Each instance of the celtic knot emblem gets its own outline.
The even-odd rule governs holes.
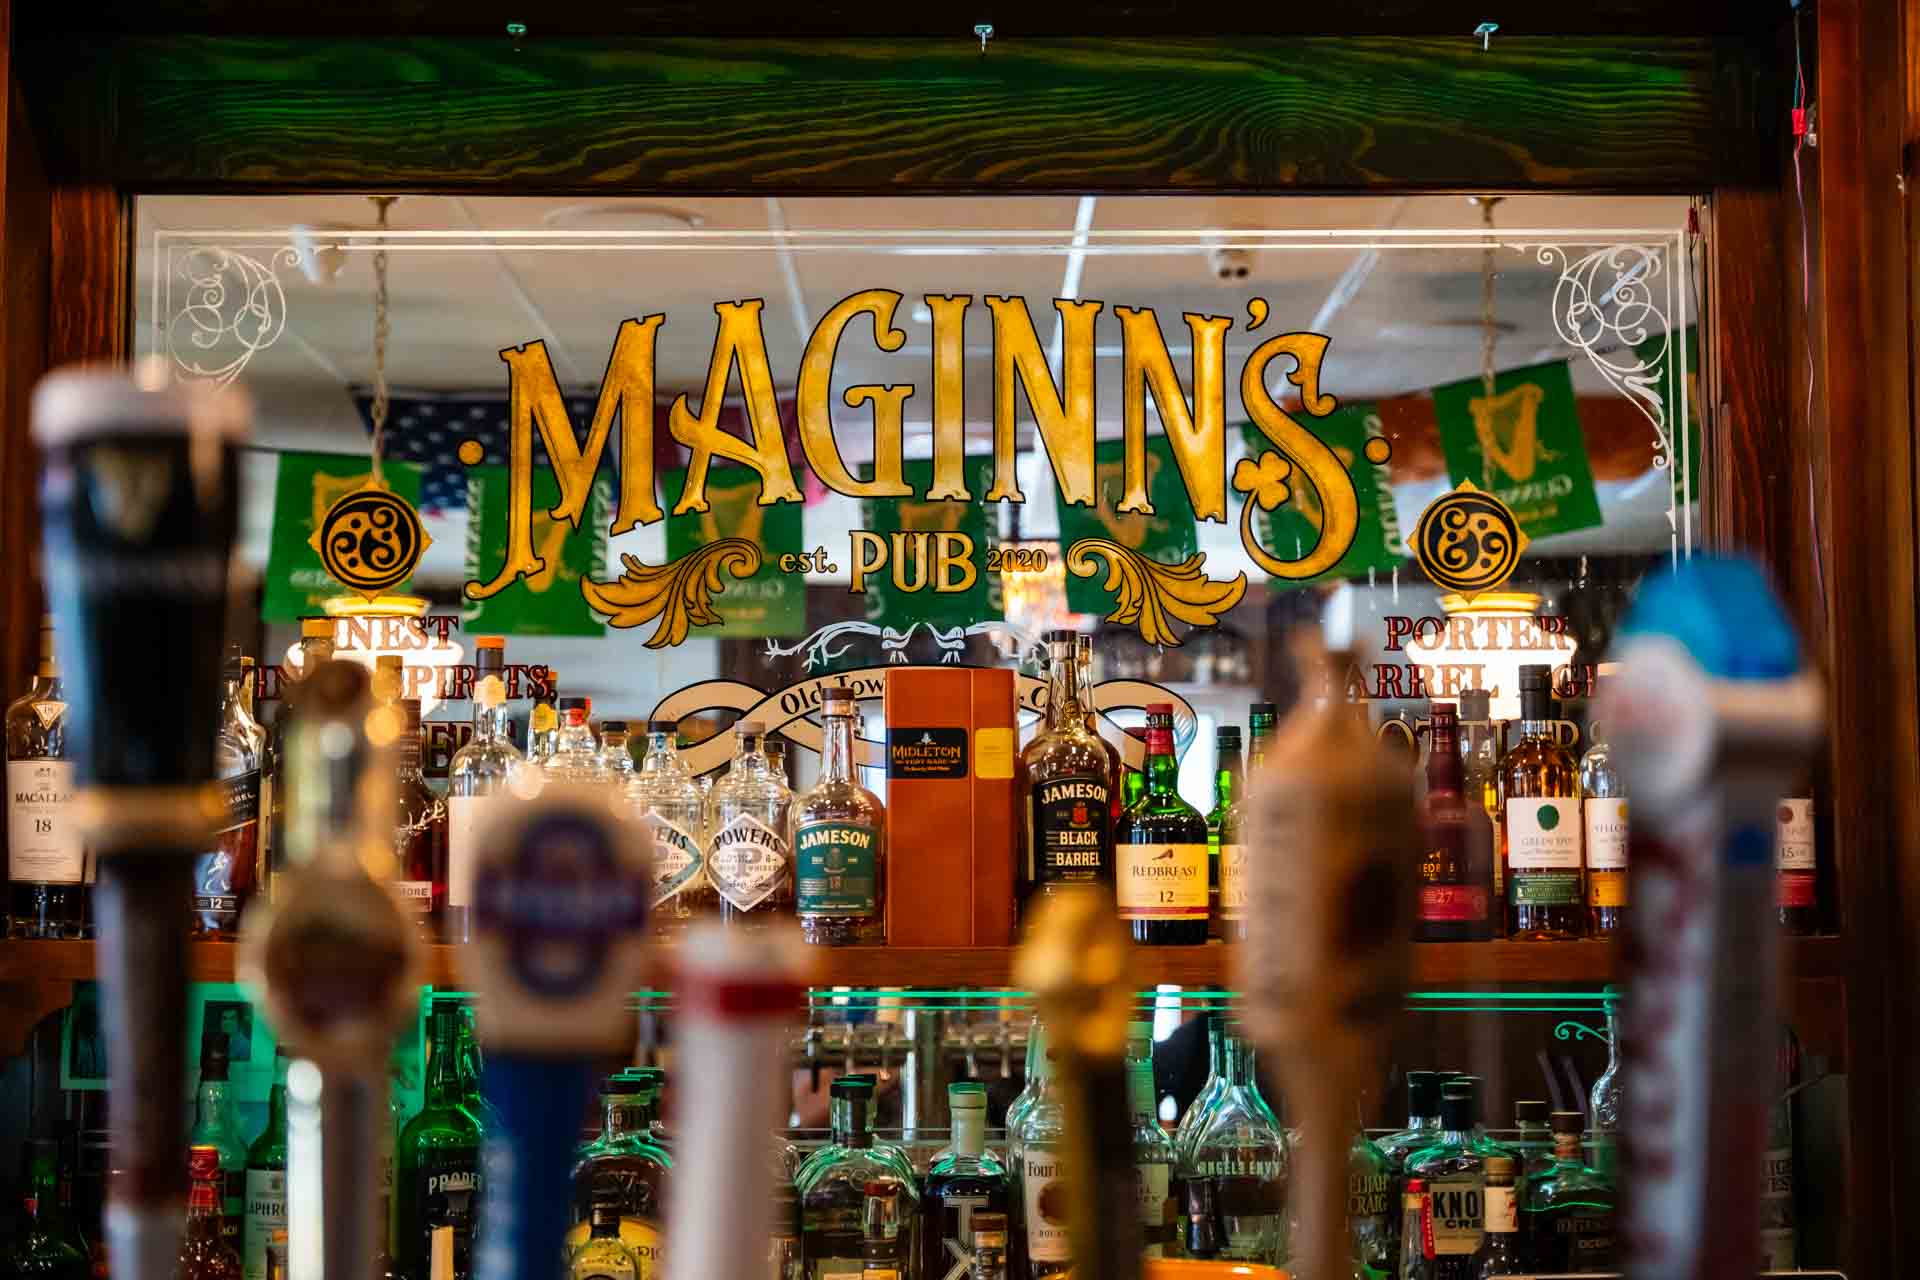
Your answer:
[[[389,490],[369,485],[345,494],[328,508],[309,543],[318,553],[326,570],[345,587],[370,599],[408,580],[430,541],[414,508]]]
[[[1412,543],[1413,554],[1425,573],[1437,585],[1470,598],[1501,585],[1511,576],[1528,541],[1511,510],[1495,496],[1464,480],[1458,487],[1432,502],[1419,518]]]

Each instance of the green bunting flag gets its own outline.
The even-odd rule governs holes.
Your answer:
[[[1164,564],[1177,564],[1198,552],[1196,518],[1171,447],[1164,436],[1149,436],[1145,442],[1146,491],[1154,514],[1121,513],[1116,509],[1124,493],[1124,440],[1099,442],[1094,450],[1096,506],[1059,505],[1060,544],[1063,556],[1079,538],[1094,537],[1109,539]],[[1066,577],[1066,607],[1075,613],[1108,615],[1117,605],[1116,595],[1105,588],[1106,574],[1103,568],[1084,578],[1069,572]]]
[[[1522,529],[1532,538],[1598,526],[1602,519],[1568,364],[1561,361],[1496,374],[1492,398],[1485,397],[1482,378],[1474,377],[1435,388],[1432,393],[1442,446],[1452,481],[1468,480],[1492,492],[1512,510]]]
[[[485,600],[463,599],[462,628],[479,634],[601,636],[604,632],[603,620],[591,610],[581,591],[582,578],[606,579],[607,530],[611,516],[611,485],[604,476],[596,478],[577,529],[569,521],[552,519],[548,511],[559,502],[559,483],[549,468],[534,468],[532,484],[532,550],[546,565],[540,572],[516,580]],[[467,579],[488,582],[498,571],[507,544],[510,495],[507,467],[477,466],[468,469]]]
[[[368,458],[356,455],[289,452],[279,454],[269,555],[265,573],[261,617],[268,623],[293,623],[304,617],[321,615],[325,598],[342,594],[345,589],[327,571],[309,541],[325,512],[345,494],[365,484],[371,476]],[[385,485],[397,496],[417,507],[420,489],[420,469],[412,464],[387,460],[381,469]],[[393,590],[403,593],[408,586],[404,582]]]
[[[758,545],[763,560],[757,573],[744,581],[723,576],[723,590],[712,594],[711,603],[721,622],[695,630],[696,635],[746,637],[799,635],[806,630],[804,574],[783,572],[778,565],[782,555],[803,552],[802,504],[787,502],[760,505],[760,474],[747,467],[714,467],[709,471],[706,492],[709,510],[666,518],[666,546],[670,561],[721,538],[740,538]],[[677,498],[685,484],[685,468],[663,474],[661,491]]]
[[[904,630],[919,621],[942,629],[1004,619],[1003,587],[999,573],[987,573],[988,550],[997,540],[992,511],[981,498],[991,486],[993,465],[991,457],[969,457],[963,464],[964,485],[974,496],[972,501],[905,498],[863,501],[863,527],[887,540],[888,567],[866,578],[864,596],[867,621]],[[892,542],[895,532],[906,535],[952,533],[969,536],[973,549],[969,558],[974,580],[964,591],[937,592],[935,537],[919,542],[903,537],[909,555],[902,560]],[[916,494],[927,492],[932,483],[932,460],[906,460],[903,478]],[[896,570],[908,586],[919,586],[916,577],[929,579],[919,590],[902,591],[893,578]],[[948,581],[962,581],[965,573],[957,565],[948,571]],[[871,465],[863,469],[863,478],[871,478]]]
[[[1358,523],[1354,540],[1339,562],[1320,577],[1311,580],[1269,579],[1270,590],[1288,590],[1318,582],[1362,576],[1370,570],[1392,570],[1406,558],[1389,477],[1390,463],[1373,464],[1363,454],[1367,439],[1383,434],[1376,404],[1351,401],[1324,418],[1311,420],[1312,431],[1340,458],[1353,479],[1358,507]],[[1316,545],[1323,524],[1319,497],[1310,483],[1295,482],[1288,501],[1270,512],[1256,511],[1253,523],[1263,548],[1283,559],[1298,559]],[[1251,457],[1272,446],[1266,436],[1250,423],[1242,423],[1241,430]]]

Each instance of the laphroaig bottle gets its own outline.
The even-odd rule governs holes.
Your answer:
[[[881,800],[857,781],[853,768],[855,700],[850,686],[832,686],[822,690],[822,732],[821,771],[817,783],[793,803],[796,908],[804,940],[815,945],[845,945],[885,941],[884,896],[887,870],[886,817]]]
[[[404,1280],[445,1280],[431,1273],[436,1243],[449,1260],[454,1280],[469,1280],[473,1273],[472,1246],[481,1199],[481,1124],[462,1104],[461,1076],[457,1060],[459,1012],[456,1002],[437,998],[432,1007],[424,1106],[404,1128],[397,1144],[396,1266]]]
[[[1207,815],[1209,882],[1209,938],[1220,939],[1226,937],[1222,898],[1222,868],[1224,858],[1239,858],[1241,846],[1227,843],[1229,833],[1229,814],[1242,789],[1241,733],[1237,725],[1217,726],[1215,737],[1216,759],[1213,806]]]
[[[220,1207],[223,1233],[237,1250],[241,1240],[248,1148],[237,1121],[236,1104],[230,1083],[230,1039],[224,1031],[205,1031],[202,1041],[200,1075],[196,1098],[196,1120],[188,1140],[194,1145],[212,1147],[218,1154],[221,1192]]]
[[[68,757],[64,699],[55,655],[51,616],[42,615],[39,666],[27,690],[7,707],[5,718],[6,801],[10,891],[8,925],[13,937],[51,939],[85,936],[90,888],[74,802],[73,766]]]
[[[27,1184],[24,1205],[24,1221],[11,1242],[7,1260],[11,1275],[21,1280],[88,1280],[91,1268],[87,1253],[73,1242],[59,1196],[59,1147],[53,1140],[35,1139],[27,1143]]]
[[[1059,629],[1046,633],[1049,687],[1044,727],[1022,751],[1020,773],[1024,790],[1026,860],[1022,876],[1023,912],[1032,910],[1035,898],[1078,885],[1113,884],[1113,833],[1111,761],[1106,745],[1088,731],[1085,716],[1079,704],[1074,632]]]
[[[221,1210],[223,1172],[220,1153],[212,1145],[196,1144],[189,1148],[190,1192],[185,1230],[176,1264],[175,1280],[241,1280],[242,1270],[239,1254],[224,1232],[224,1216]]]
[[[1503,806],[1501,842],[1506,869],[1508,935],[1517,940],[1577,939],[1586,933],[1587,912],[1583,867],[1578,765],[1555,738],[1556,711],[1551,688],[1551,668],[1544,665],[1522,665],[1519,678],[1522,707],[1521,739],[1501,763]]]
[[[1158,1258],[1178,1255],[1177,1225],[1179,1214],[1175,1199],[1177,1158],[1170,1138],[1160,1124],[1152,1057],[1152,1023],[1142,1021],[1129,1023],[1127,1041],[1128,1102],[1133,1130],[1133,1157],[1144,1256]]]
[[[1465,797],[1454,705],[1436,701],[1430,709],[1430,748],[1426,768],[1427,787],[1421,815],[1422,844],[1415,939],[1426,942],[1486,940],[1492,936],[1492,890],[1493,834],[1477,799]]]
[[[1581,760],[1580,769],[1590,932],[1595,936],[1609,936],[1623,929],[1627,908],[1629,811],[1625,785],[1615,763],[1612,749],[1605,737],[1597,735]],[[1595,730],[1604,731],[1604,725],[1595,725]]]
[[[276,1231],[284,1231],[287,1226],[286,1186],[287,1136],[286,1060],[284,1051],[276,1048],[274,1079],[269,1096],[269,1116],[267,1126],[249,1149],[246,1157],[244,1224],[242,1236],[242,1256],[246,1280],[268,1280],[267,1247]]]
[[[449,943],[469,941],[477,834],[489,801],[503,793],[525,761],[511,741],[506,701],[504,638],[485,636],[475,638],[475,678],[472,692],[473,728],[471,739],[452,757],[448,769],[446,871],[434,879],[435,890],[445,888],[442,935]]]
[[[712,833],[706,871],[718,895],[718,911],[721,922],[740,927],[757,928],[791,915],[794,908],[794,866],[791,842],[791,793],[783,777],[773,774],[764,751],[765,731],[760,722],[743,720],[734,724],[735,750],[728,772],[714,787],[710,801]]]
[[[1178,795],[1178,767],[1173,748],[1173,711],[1170,703],[1154,703],[1147,707],[1147,792],[1122,814],[1113,832],[1116,891],[1120,919],[1129,923],[1134,941],[1143,945],[1197,945],[1206,943],[1208,930],[1208,831],[1206,819]]]
[[[634,812],[650,828],[654,841],[654,889],[648,924],[656,935],[670,937],[683,932],[694,920],[713,913],[716,897],[706,873],[705,799],[678,756],[676,721],[651,720],[646,723],[646,748],[640,767],[624,785]]]
[[[953,1271],[971,1265],[974,1224],[981,1213],[1006,1214],[1009,1206],[1009,1177],[999,1159],[986,1151],[987,1088],[976,1081],[950,1084],[947,1091],[952,1133],[952,1149],[928,1168],[921,1205],[920,1275],[938,1280]]]

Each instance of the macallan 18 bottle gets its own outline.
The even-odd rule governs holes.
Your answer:
[[[51,616],[42,616],[39,667],[27,691],[8,706],[5,719],[6,807],[10,888],[8,931],[17,938],[78,938],[85,935],[90,890],[73,801],[73,765],[68,758],[63,699],[54,651]]]

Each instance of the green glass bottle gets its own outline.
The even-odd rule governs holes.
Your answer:
[[[650,1080],[636,1071],[619,1073],[605,1082],[602,1093],[603,1126],[599,1135],[581,1148],[571,1176],[577,1222],[567,1237],[570,1248],[584,1244],[595,1212],[610,1197],[616,1213],[619,1238],[636,1256],[641,1280],[654,1276],[661,1269],[668,1178],[673,1162],[670,1154],[654,1140],[651,1130],[653,1087]]]
[[[1555,1149],[1550,1167],[1529,1179],[1523,1218],[1530,1267],[1546,1273],[1602,1272],[1614,1270],[1616,1198],[1610,1179],[1584,1164],[1582,1152],[1584,1117],[1578,1112],[1556,1112],[1550,1117]]]
[[[212,1146],[219,1154],[221,1235],[237,1252],[240,1246],[245,1194],[245,1172],[248,1147],[237,1120],[234,1095],[229,1081],[229,1037],[224,1031],[214,1030],[203,1034],[200,1077],[196,1098],[196,1120],[189,1138],[190,1145]]]
[[[1130,768],[1123,763],[1120,767],[1122,771],[1120,803],[1120,809],[1122,814],[1145,794],[1147,784],[1144,770]],[[1145,728],[1131,727],[1124,730],[1127,735],[1137,741],[1145,741]]]
[[[1173,716],[1171,703],[1156,703],[1148,706],[1146,792],[1126,808],[1114,830],[1116,893],[1120,918],[1129,924],[1134,941],[1143,945],[1204,945],[1208,935],[1208,822],[1177,793],[1178,767],[1173,748]]]
[[[648,1273],[632,1249],[625,1243],[617,1192],[609,1187],[598,1192],[590,1208],[590,1233],[570,1254],[566,1273],[569,1280],[642,1280]]]
[[[287,1138],[286,1058],[283,1049],[276,1048],[274,1080],[269,1093],[269,1117],[267,1126],[246,1153],[245,1200],[242,1256],[245,1280],[268,1280],[267,1247],[275,1232],[287,1229],[286,1194]]]
[[[465,1105],[459,1055],[461,1012],[456,1002],[437,998],[432,1006],[424,1107],[402,1130],[397,1146],[395,1264],[403,1280],[430,1280],[436,1237],[451,1254],[454,1280],[469,1280],[473,1273],[472,1246],[480,1204],[482,1125]]]
[[[1430,1198],[1434,1251],[1431,1280],[1474,1280],[1486,1232],[1487,1161],[1493,1157],[1513,1158],[1511,1150],[1488,1141],[1480,1127],[1476,1083],[1457,1079],[1444,1084],[1441,1091],[1441,1131],[1435,1144],[1413,1154],[1405,1163],[1406,1174],[1425,1180]]]
[[[1399,1174],[1407,1159],[1415,1153],[1435,1144],[1441,1138],[1440,1091],[1444,1078],[1443,1073],[1428,1071],[1410,1071],[1405,1074],[1408,1102],[1408,1123],[1405,1129],[1381,1139],[1375,1144],[1390,1160],[1394,1174]]]
[[[1225,938],[1225,919],[1223,915],[1223,857],[1237,857],[1238,845],[1230,852],[1223,852],[1228,831],[1228,816],[1241,790],[1241,735],[1238,725],[1224,725],[1216,728],[1216,768],[1212,810],[1207,814],[1209,882],[1209,938]]]
[[[1349,1195],[1347,1207],[1354,1273],[1365,1280],[1386,1280],[1391,1277],[1399,1254],[1399,1205],[1395,1203],[1393,1162],[1362,1131],[1356,1130],[1349,1151]]]
[[[484,1062],[475,1029],[472,1008],[463,1002],[457,1004],[457,1044],[456,1057],[462,1103],[485,1131],[497,1126],[498,1115],[483,1091]]]
[[[1277,725],[1277,709],[1275,703],[1262,701],[1251,704],[1249,710],[1248,743],[1246,766],[1246,774],[1251,777],[1263,763]]]
[[[63,1218],[59,1198],[59,1147],[53,1140],[35,1139],[26,1143],[28,1171],[24,1221],[12,1244],[8,1260],[11,1274],[24,1280],[86,1280],[90,1273],[90,1261],[86,1252],[72,1244],[70,1228]]]

